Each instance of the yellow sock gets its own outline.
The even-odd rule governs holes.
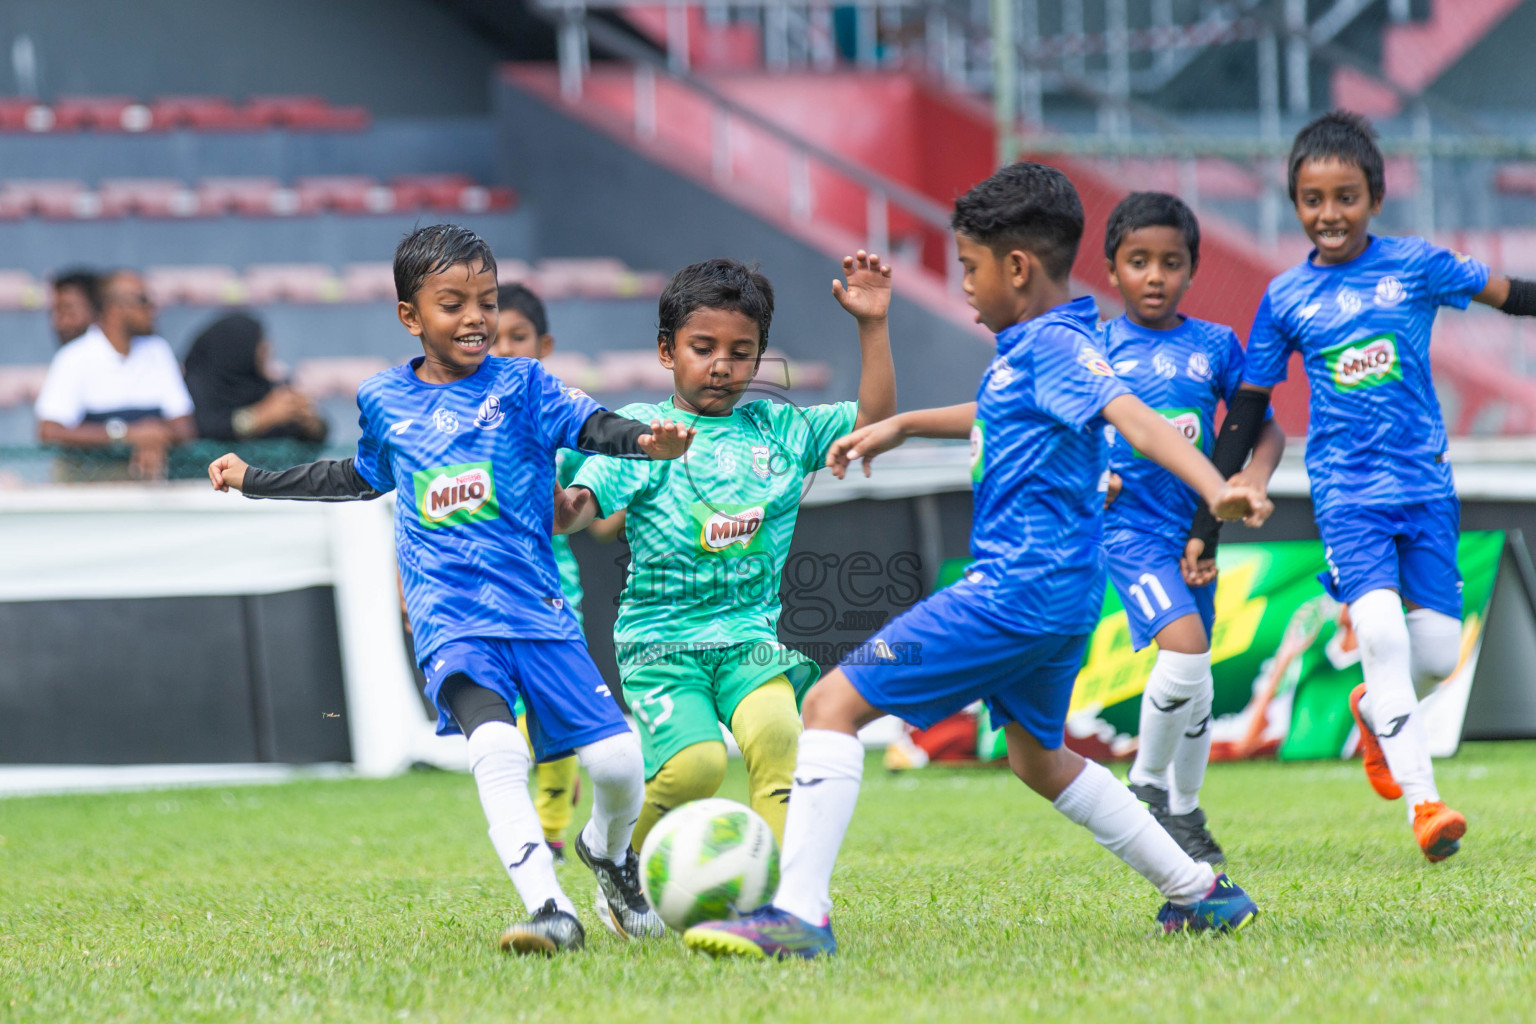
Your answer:
[[[801,726],[793,688],[784,675],[778,675],[741,700],[732,716],[731,730],[742,752],[749,777],[750,807],[767,821],[778,840],[782,842]]]
[[[538,764],[535,769],[535,787],[534,804],[546,841],[555,843],[562,842],[573,817],[574,809],[572,794],[578,767],[577,757],[572,756],[555,761]],[[532,748],[524,715],[519,719],[518,727]]]
[[[646,784],[644,804],[632,838],[632,845],[638,852],[652,828],[670,810],[686,802],[711,796],[717,792],[724,778],[727,759],[725,744],[719,740],[692,744],[671,757]]]

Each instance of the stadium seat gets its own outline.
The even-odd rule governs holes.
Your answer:
[[[392,363],[379,357],[359,357],[335,357],[306,359],[297,363],[291,376],[291,383],[295,389],[315,399],[322,400],[335,397],[352,399],[361,383],[370,377],[389,368]]]
[[[103,216],[185,217],[195,215],[200,209],[197,194],[179,180],[159,178],[138,179],[104,179],[98,185],[97,191]]]
[[[85,188],[84,182],[71,179],[49,180],[10,180],[0,186],[0,193],[6,196],[9,202],[19,205],[26,215],[34,214],[51,219],[87,218],[101,215],[99,196]]]
[[[665,390],[673,386],[672,372],[659,364],[654,348],[600,352],[597,359],[595,389],[600,390]]]
[[[337,302],[344,298],[344,285],[329,265],[315,263],[255,265],[248,267],[245,276],[248,300],[255,304],[285,301],[304,303]]]
[[[323,97],[304,95],[288,96],[252,96],[246,106],[246,113],[253,123],[267,127],[278,127],[299,130],[363,130],[368,126],[369,118],[366,109],[359,107],[332,107]]]
[[[387,262],[349,264],[343,270],[341,281],[345,301],[361,303],[396,299],[396,294],[392,264]]]
[[[342,213],[386,213],[395,210],[395,197],[393,191],[381,185],[371,177],[358,175],[300,177],[294,184],[294,192],[298,199],[299,211],[306,212],[329,210]]]
[[[47,365],[0,365],[0,408],[33,405],[40,390],[48,369]]]
[[[152,113],[131,96],[74,96],[58,98],[52,105],[53,131],[73,131],[85,129],[108,132],[143,131],[152,126]]]
[[[391,183],[395,196],[395,209],[400,210],[412,210],[425,208],[443,210],[459,210],[463,189],[474,186],[474,181],[465,174],[421,174],[395,177]]]
[[[164,96],[156,98],[150,106],[153,127],[160,130],[168,130],[184,128],[199,131],[228,131],[254,128],[254,120],[235,108],[227,98],[214,96]]]
[[[27,112],[37,104],[35,100],[25,97],[8,97],[0,97],[0,131],[24,131],[27,127]]]
[[[46,297],[44,288],[29,272],[18,270],[0,270],[0,310],[19,310],[40,308],[44,303]]]
[[[279,196],[284,190],[281,182],[275,177],[224,177],[206,178],[199,182],[196,189],[200,212],[206,215],[220,215],[233,212],[249,216],[265,216],[273,214]]]
[[[145,268],[146,284],[153,298],[160,306],[237,304],[246,300],[248,292],[245,283],[232,267],[216,265],[197,266],[162,266]]]

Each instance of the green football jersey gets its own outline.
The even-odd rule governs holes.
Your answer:
[[[604,515],[627,508],[626,531],[632,556],[615,629],[615,649],[622,672],[679,649],[777,639],[780,582],[807,476],[822,467],[831,442],[854,427],[856,402],[800,407],[763,400],[743,403],[723,418],[679,413],[670,397],[659,405],[633,404],[617,411],[643,421],[669,418],[696,428],[695,440],[683,457],[670,461],[588,458],[573,482],[591,489]]]
[[[559,574],[561,588],[566,600],[580,623],[583,619],[582,605],[584,594],[581,584],[579,566],[571,550],[568,537],[556,534],[551,540]],[[568,487],[586,458],[584,454],[568,449],[559,449],[556,459],[556,476],[561,487]]]

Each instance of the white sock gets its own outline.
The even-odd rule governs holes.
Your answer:
[[[1129,773],[1130,783],[1137,785],[1151,785],[1171,792],[1169,767],[1185,733],[1197,719],[1190,714],[1193,707],[1203,696],[1208,710],[1212,686],[1210,654],[1188,654],[1160,650],[1148,679],[1141,704],[1137,754]]]
[[[1462,621],[1446,614],[1426,608],[1420,608],[1407,612],[1406,616],[1410,651],[1410,671],[1417,696],[1422,699],[1454,672],[1460,660],[1462,632]]]
[[[1150,881],[1167,900],[1182,905],[1195,903],[1209,893],[1214,885],[1215,873],[1209,865],[1192,860],[1167,833],[1126,787],[1122,786],[1105,767],[1089,759],[1080,775],[1053,801],[1053,806],[1071,820],[1088,828],[1097,841]]]
[[[773,902],[776,907],[819,926],[827,920],[831,909],[830,882],[836,859],[856,805],[864,762],[864,748],[856,736],[830,730],[808,729],[801,734],[785,826],[780,887]]]
[[[585,769],[593,786],[594,796],[591,817],[581,834],[594,857],[619,863],[625,858],[635,824],[641,811],[644,793],[644,763],[638,736],[632,732],[624,732],[578,748],[576,752],[581,767]]]
[[[1212,738],[1210,728],[1213,688],[1207,667],[1208,684],[1202,694],[1191,701],[1186,726],[1179,738],[1170,770],[1170,781],[1168,803],[1170,814],[1179,815],[1190,813],[1199,807],[1199,792],[1202,786],[1208,764]]]
[[[1370,591],[1348,606],[1360,647],[1367,697],[1361,709],[1378,739],[1393,776],[1403,791],[1411,816],[1412,808],[1421,802],[1439,800],[1411,676],[1409,631],[1399,595],[1393,590],[1381,589]]]
[[[489,826],[489,836],[500,859],[530,914],[552,898],[560,909],[575,914],[575,908],[561,889],[555,875],[554,863],[528,789],[531,755],[521,734],[514,724],[495,720],[477,726],[468,741],[470,765]]]

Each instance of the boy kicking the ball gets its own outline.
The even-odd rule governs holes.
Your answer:
[[[1083,210],[1075,189],[1060,171],[1028,162],[1005,167],[959,200],[952,220],[970,302],[980,322],[997,332],[998,353],[983,377],[976,403],[899,414],[834,441],[827,462],[839,476],[853,459],[870,460],[913,436],[972,439],[975,501],[971,544],[976,559],[960,582],[926,599],[890,623],[808,693],[785,835],[781,885],[773,904],[739,921],[699,924],[684,934],[688,946],[716,955],[817,957],[837,950],[829,920],[831,872],[857,800],[865,755],[856,730],[885,713],[925,727],[977,699],[987,699],[994,721],[1004,723],[1010,766],[1018,777],[1156,886],[1167,901],[1157,917],[1164,930],[1237,930],[1252,920],[1257,908],[1239,887],[1188,856],[1109,770],[1063,747],[1064,720],[1089,634],[1097,621],[1105,585],[1100,479],[1105,469],[1104,421],[1113,424],[1133,446],[1181,477],[1223,518],[1266,516],[1268,505],[1255,488],[1227,482],[1189,442],[1120,382],[1096,345],[1097,310],[1092,298],[1071,299],[1068,276],[1083,230]]]
[[[1368,230],[1385,197],[1384,160],[1369,123],[1357,114],[1340,111],[1321,116],[1297,133],[1289,159],[1288,185],[1298,219],[1315,248],[1304,262],[1280,274],[1268,286],[1249,337],[1244,389],[1260,400],[1236,404],[1220,439],[1215,460],[1222,466],[1225,446],[1252,430],[1272,388],[1285,379],[1291,353],[1301,354],[1309,386],[1310,421],[1306,460],[1315,516],[1329,568],[1321,579],[1333,598],[1346,604],[1359,642],[1364,683],[1350,696],[1369,782],[1381,797],[1406,799],[1409,825],[1425,858],[1436,863],[1456,853],[1468,823],[1439,797],[1417,703],[1456,667],[1460,657],[1462,584],[1456,561],[1460,510],[1447,453],[1447,437],[1431,374],[1429,347],[1433,322],[1440,306],[1466,307],[1472,300],[1518,316],[1536,315],[1536,283],[1492,276],[1487,265],[1417,237],[1377,237]]]
[[[417,230],[401,241],[393,259],[400,321],[422,342],[424,355],[365,380],[358,393],[362,434],[355,458],[318,462],[275,473],[250,467],[230,453],[208,467],[216,490],[238,489],[250,497],[367,501],[395,489],[397,554],[415,647],[439,715],[438,732],[467,735],[470,761],[493,846],[532,916],[502,934],[503,950],[550,953],[584,946],[584,932],[560,884],[527,788],[531,759],[512,709],[520,696],[526,703],[534,753],[541,762],[575,753],[594,785],[593,815],[581,835],[599,885],[599,917],[611,930],[633,937],[662,935],[663,926],[643,898],[629,838],[643,795],[641,750],[592,662],[575,619],[565,604],[551,546],[555,450],[565,448],[624,458],[673,459],[685,452],[693,431],[670,422],[645,424],[609,413],[582,392],[565,387],[532,359],[486,358],[498,321],[496,265],[487,243],[466,229],[441,224]]]
[[[623,510],[632,555],[614,636],[625,697],[640,726],[647,782],[645,805],[631,843],[638,849],[659,818],[678,805],[714,795],[723,781],[727,758],[719,726],[728,725],[742,752],[748,774],[751,807],[782,837],[800,726],[798,700],[819,674],[816,664],[778,641],[779,589],[807,476],[822,467],[834,438],[895,413],[895,382],[887,325],[891,269],[863,251],[842,261],[847,282],[834,282],[833,295],[856,320],[862,365],[857,401],[802,407],[749,396],[768,340],[775,297],[764,275],[732,259],[712,259],[678,270],[659,299],[658,358],[674,375],[674,395],[657,405],[635,404],[618,411],[643,421],[674,418],[697,430],[686,457],[667,463],[588,459],[565,494],[583,507],[573,526]]]

